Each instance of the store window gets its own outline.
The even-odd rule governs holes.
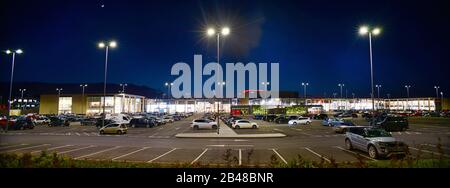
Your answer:
[[[59,97],[58,109],[58,113],[61,114],[71,113],[72,105],[72,97]]]

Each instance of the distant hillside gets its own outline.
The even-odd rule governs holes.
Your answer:
[[[78,84],[72,83],[52,83],[30,82],[17,82],[13,84],[13,96],[21,96],[19,89],[24,88],[26,89],[25,96],[39,97],[42,94],[57,94],[56,88],[63,88],[62,93],[69,94],[81,94],[82,90],[79,83]],[[125,89],[126,94],[132,94],[144,96],[150,98],[159,98],[162,96],[162,92],[149,87],[131,84],[126,84],[128,85]],[[86,83],[89,85],[85,89],[85,94],[94,94],[103,93],[103,83]],[[5,82],[0,82],[0,102],[7,100],[9,88],[9,83]],[[119,84],[110,83],[112,84],[107,84],[107,93],[117,93],[123,89]]]

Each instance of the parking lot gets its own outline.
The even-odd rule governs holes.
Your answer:
[[[189,127],[192,119],[199,116],[195,116],[172,123],[151,128],[128,128],[128,134],[122,135],[100,135],[97,128],[92,126],[82,126],[75,123],[68,127],[56,127],[38,126],[34,129],[30,130],[11,131],[0,134],[0,153],[15,153],[19,154],[28,153],[37,155],[44,151],[70,157],[75,159],[92,160],[130,161],[156,163],[186,163],[191,164],[195,163],[215,165],[256,165],[263,166],[275,161],[285,163],[297,159],[299,155],[305,159],[315,161],[334,162],[356,161],[358,155],[364,160],[373,161],[366,153],[345,149],[344,140],[345,135],[334,133],[332,128],[321,125],[320,121],[314,120],[311,125],[303,125],[289,126],[285,124],[275,124],[258,120],[259,129],[243,129],[235,130],[237,134],[282,133],[288,136],[284,138],[235,139],[218,139],[204,138],[200,139],[188,138],[176,138],[175,135],[179,133],[202,132],[213,132],[217,130],[193,130]],[[420,123],[410,123],[410,129],[402,132],[392,132],[393,136],[408,143],[412,157],[429,158],[450,157],[450,126],[446,123]],[[364,125],[364,120],[355,118],[354,122]]]

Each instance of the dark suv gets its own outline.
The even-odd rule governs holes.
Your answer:
[[[387,116],[382,116],[377,118],[375,122],[371,122],[371,125],[375,127],[381,128],[387,131],[403,131],[407,129],[409,129],[409,124],[407,118],[405,117],[400,116],[396,115],[385,115]]]
[[[132,127],[144,127],[148,128],[153,127],[156,125],[156,122],[152,120],[154,119],[138,118],[134,118],[130,121],[129,125]]]

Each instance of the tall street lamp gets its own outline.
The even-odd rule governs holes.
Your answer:
[[[86,113],[84,108],[85,102],[85,96],[84,98],[85,91],[85,87],[89,86],[86,84],[80,84],[80,86],[82,89],[82,111],[85,115]]]
[[[443,101],[444,103],[443,99],[444,101],[443,94],[445,94],[441,91],[440,93],[441,97],[441,110],[443,110]]]
[[[105,105],[106,99],[106,88],[107,72],[108,60],[108,56],[109,48],[113,48],[117,47],[117,43],[115,41],[111,41],[108,43],[100,42],[98,45],[99,48],[101,49],[105,48],[105,59],[104,80],[103,97],[103,106],[102,110],[103,114],[102,123],[102,127],[106,126],[105,125],[105,117],[106,119],[105,109],[106,103]]]
[[[436,98],[439,98],[439,92],[438,91],[440,87],[438,86],[434,86],[434,87],[436,91]]]
[[[216,29],[212,28],[208,28],[206,32],[206,33],[208,37],[212,37],[215,35],[216,35],[217,43],[217,70],[221,69],[220,68],[220,37],[222,36],[224,37],[230,34],[230,28],[228,27],[222,27],[221,32],[216,32]],[[217,118],[217,134],[219,134],[220,127],[219,116],[219,103],[217,103]],[[217,82],[220,82],[219,77],[218,75],[217,78]],[[218,94],[219,93],[216,93],[216,97]],[[217,92],[218,92],[217,88],[216,91]],[[217,76],[217,73],[216,74]]]
[[[344,88],[345,84],[338,84],[338,85],[340,88],[340,98],[343,98],[343,86]]]
[[[24,91],[25,93],[26,89],[19,89],[19,90],[21,93],[21,101],[22,111],[24,108],[24,104],[23,106],[24,101],[23,96],[24,98]]]
[[[305,100],[306,100],[306,90],[307,90],[307,86],[309,86],[309,83],[301,83],[304,88],[304,98],[305,98]],[[306,101],[305,101],[306,102]]]
[[[359,33],[361,35],[367,35],[368,33],[369,39],[369,48],[370,60],[371,78],[371,93],[372,107],[372,111],[376,110],[375,109],[374,100],[374,79],[373,70],[372,45],[372,36],[376,36],[380,34],[381,33],[381,29],[376,27],[372,29],[367,26],[362,26],[361,28],[360,26]]]
[[[409,94],[409,90],[411,86],[409,85],[405,85],[405,86],[407,93],[407,108],[409,111],[409,99],[410,95]]]
[[[383,86],[379,85],[375,85],[375,86],[377,89],[377,98],[378,102],[377,107],[378,108],[380,101],[380,88]]]
[[[125,93],[125,87],[127,87],[127,85],[125,82],[124,84],[120,84],[121,88],[122,86],[122,91],[120,92]]]
[[[16,54],[21,54],[24,52],[20,49],[18,49],[14,51],[8,50],[6,50],[5,53],[9,55],[10,54],[12,54],[12,65],[11,72],[10,83],[9,92],[8,105],[8,109],[7,120],[5,132],[9,131],[8,130],[8,129],[10,118],[11,103],[12,103],[11,99],[12,91],[13,80],[14,72],[15,62],[15,58]]]

